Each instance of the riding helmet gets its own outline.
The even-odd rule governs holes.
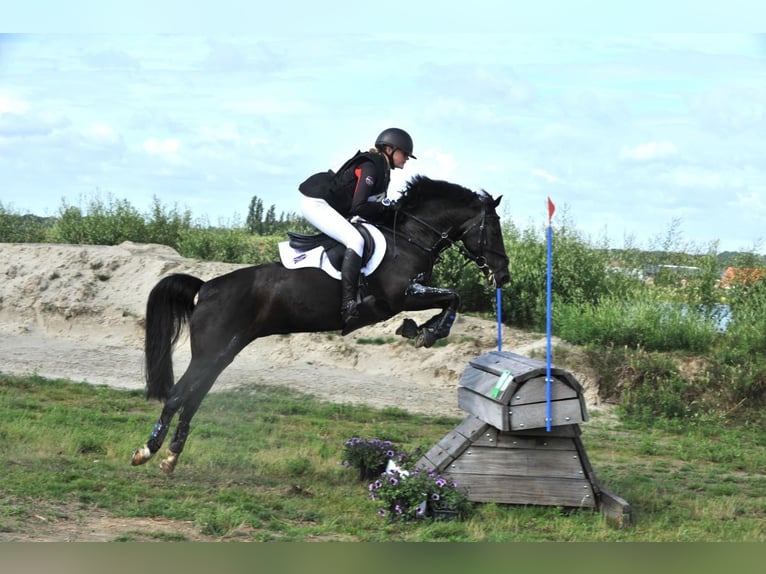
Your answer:
[[[375,142],[376,148],[385,145],[389,145],[395,149],[399,149],[406,153],[409,158],[417,159],[413,154],[413,141],[410,135],[404,130],[397,128],[389,128],[380,133]]]

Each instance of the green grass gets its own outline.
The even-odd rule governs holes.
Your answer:
[[[198,533],[215,539],[265,541],[751,541],[766,541],[762,525],[766,516],[766,440],[761,427],[728,429],[698,425],[635,428],[592,413],[592,421],[582,426],[585,446],[600,484],[632,503],[635,524],[620,531],[597,512],[490,504],[478,505],[470,519],[462,522],[392,523],[380,518],[356,472],[340,465],[344,440],[353,436],[388,439],[407,449],[432,447],[460,421],[453,419],[412,415],[400,409],[377,409],[322,402],[281,387],[259,387],[209,394],[194,420],[187,447],[173,476],[166,476],[157,468],[158,458],[141,467],[130,467],[131,452],[144,443],[159,413],[159,405],[146,402],[139,392],[34,377],[25,379],[0,376],[0,466],[4,469],[0,486],[0,534],[25,531],[41,516],[51,522],[72,511],[84,514],[95,508],[118,517],[155,517],[192,523]],[[165,541],[184,540],[181,534],[126,533],[119,540],[154,538]]]

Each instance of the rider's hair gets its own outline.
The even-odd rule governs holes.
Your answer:
[[[389,155],[384,152],[384,150],[376,147],[373,147],[369,149],[369,153],[372,153],[381,155],[385,158],[386,162],[389,166],[391,162],[388,156]]]

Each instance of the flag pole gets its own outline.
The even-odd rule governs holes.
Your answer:
[[[552,348],[551,338],[552,326],[552,219],[555,210],[555,206],[548,196],[547,258],[547,278],[546,301],[546,338],[547,342],[546,363],[546,430],[550,433],[552,420],[551,397],[551,370]]]
[[[501,288],[497,286],[496,291],[496,297],[497,319],[497,342],[498,352],[502,352],[502,307]]]

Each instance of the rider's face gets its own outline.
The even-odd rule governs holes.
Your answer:
[[[403,168],[409,157],[407,154],[400,149],[396,149],[393,154],[394,167],[399,168]]]

